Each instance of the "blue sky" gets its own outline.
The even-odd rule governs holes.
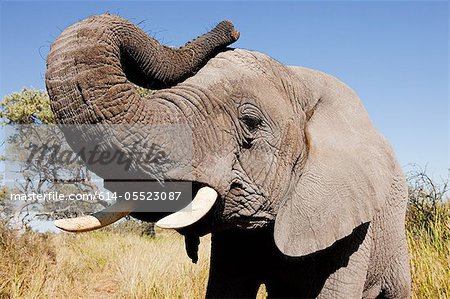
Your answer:
[[[303,66],[324,71],[344,81],[359,94],[376,126],[391,142],[402,165],[417,163],[423,166],[427,164],[431,174],[438,178],[445,176],[450,165],[449,132],[449,6],[448,2],[431,1],[423,2],[398,1],[330,2],[149,2],[140,1],[130,2],[45,2],[39,1],[11,2],[1,1],[0,98],[24,87],[44,89],[45,59],[51,43],[65,27],[88,16],[105,12],[118,14],[136,23],[142,21],[141,27],[164,44],[176,47],[211,28],[222,19],[231,19],[242,35],[234,46],[263,52],[286,64]]]

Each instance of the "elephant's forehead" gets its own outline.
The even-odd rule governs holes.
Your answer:
[[[230,82],[243,81],[260,76],[267,77],[273,74],[272,67],[278,66],[279,64],[271,58],[259,52],[240,49],[233,49],[220,53],[209,61],[196,75],[190,78],[187,82],[205,85],[212,85],[226,81]]]

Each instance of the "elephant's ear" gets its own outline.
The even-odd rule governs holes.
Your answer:
[[[275,222],[275,241],[280,251],[289,256],[303,256],[327,248],[336,241],[352,233],[353,229],[362,224],[371,221],[374,215],[384,204],[397,167],[390,148],[382,136],[376,131],[359,99],[350,88],[334,78],[318,72],[301,68],[292,68],[293,73],[309,91],[310,98],[303,104],[307,119],[305,130],[308,148],[308,157],[290,196],[281,205]]]

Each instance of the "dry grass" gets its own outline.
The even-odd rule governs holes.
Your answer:
[[[43,237],[30,232],[18,238],[9,233],[3,233],[2,239],[6,246],[1,246],[0,273],[0,292],[12,298],[132,298],[203,298],[208,275],[209,240],[205,237],[200,247],[198,265],[193,265],[184,252],[184,240],[176,234],[160,233],[158,237],[153,239],[135,234],[103,231],[86,234],[74,235],[62,234]]]
[[[158,236],[154,239],[130,232],[116,232],[109,230],[77,235],[61,234],[40,235],[32,232],[19,236],[0,226],[0,298],[179,298],[204,298],[208,274],[210,242],[209,237],[202,238],[198,264],[192,264],[185,254],[183,240],[178,234],[158,231]],[[450,298],[450,245],[449,230],[444,222],[439,222],[431,229],[420,232],[408,232],[411,260],[414,298]],[[261,288],[258,298],[264,298],[265,291]]]
[[[436,219],[426,225],[417,226],[410,226],[407,233],[410,253],[412,280],[413,298],[421,298],[425,299],[432,298],[450,298],[450,204],[439,205]]]
[[[450,242],[447,240],[437,247],[432,244],[429,236],[416,237],[409,234],[408,239],[410,248],[411,268],[413,284],[412,283],[413,293],[412,298],[421,298],[425,299],[432,298],[450,298]]]
[[[33,233],[27,233],[20,237],[16,236],[13,232],[4,228],[0,221],[0,298],[16,298],[33,297],[32,294],[38,294],[44,291],[43,287],[47,284],[48,278],[45,274],[51,272],[54,268],[56,264],[56,256],[54,248],[50,242],[52,238],[47,235],[40,235]]]

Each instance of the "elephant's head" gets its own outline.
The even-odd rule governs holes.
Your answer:
[[[323,249],[351,233],[353,229],[370,220],[385,202],[386,194],[396,177],[397,165],[385,140],[377,133],[360,101],[353,91],[337,80],[322,73],[302,68],[286,66],[263,54],[249,50],[224,48],[239,37],[230,22],[223,22],[210,32],[177,49],[161,46],[137,27],[117,16],[102,15],[89,18],[66,29],[52,46],[48,59],[47,87],[58,122],[65,124],[80,124],[91,123],[114,124],[133,123],[149,125],[160,124],[188,124],[192,132],[192,157],[189,177],[182,172],[173,172],[168,179],[178,181],[192,180],[201,211],[204,202],[208,210],[189,214],[175,213],[159,221],[160,225],[188,231],[235,228],[252,229],[273,225],[276,244],[283,253],[292,256],[301,256]],[[127,213],[102,213],[100,223],[93,223],[90,217],[58,223],[61,227],[74,230],[89,230],[115,221]],[[162,134],[155,139],[169,153],[181,146]],[[161,89],[149,97],[139,96],[131,82],[146,87]],[[152,179],[146,170],[151,169],[149,165],[137,165],[136,169],[141,179]],[[127,137],[119,140],[126,149]]]

